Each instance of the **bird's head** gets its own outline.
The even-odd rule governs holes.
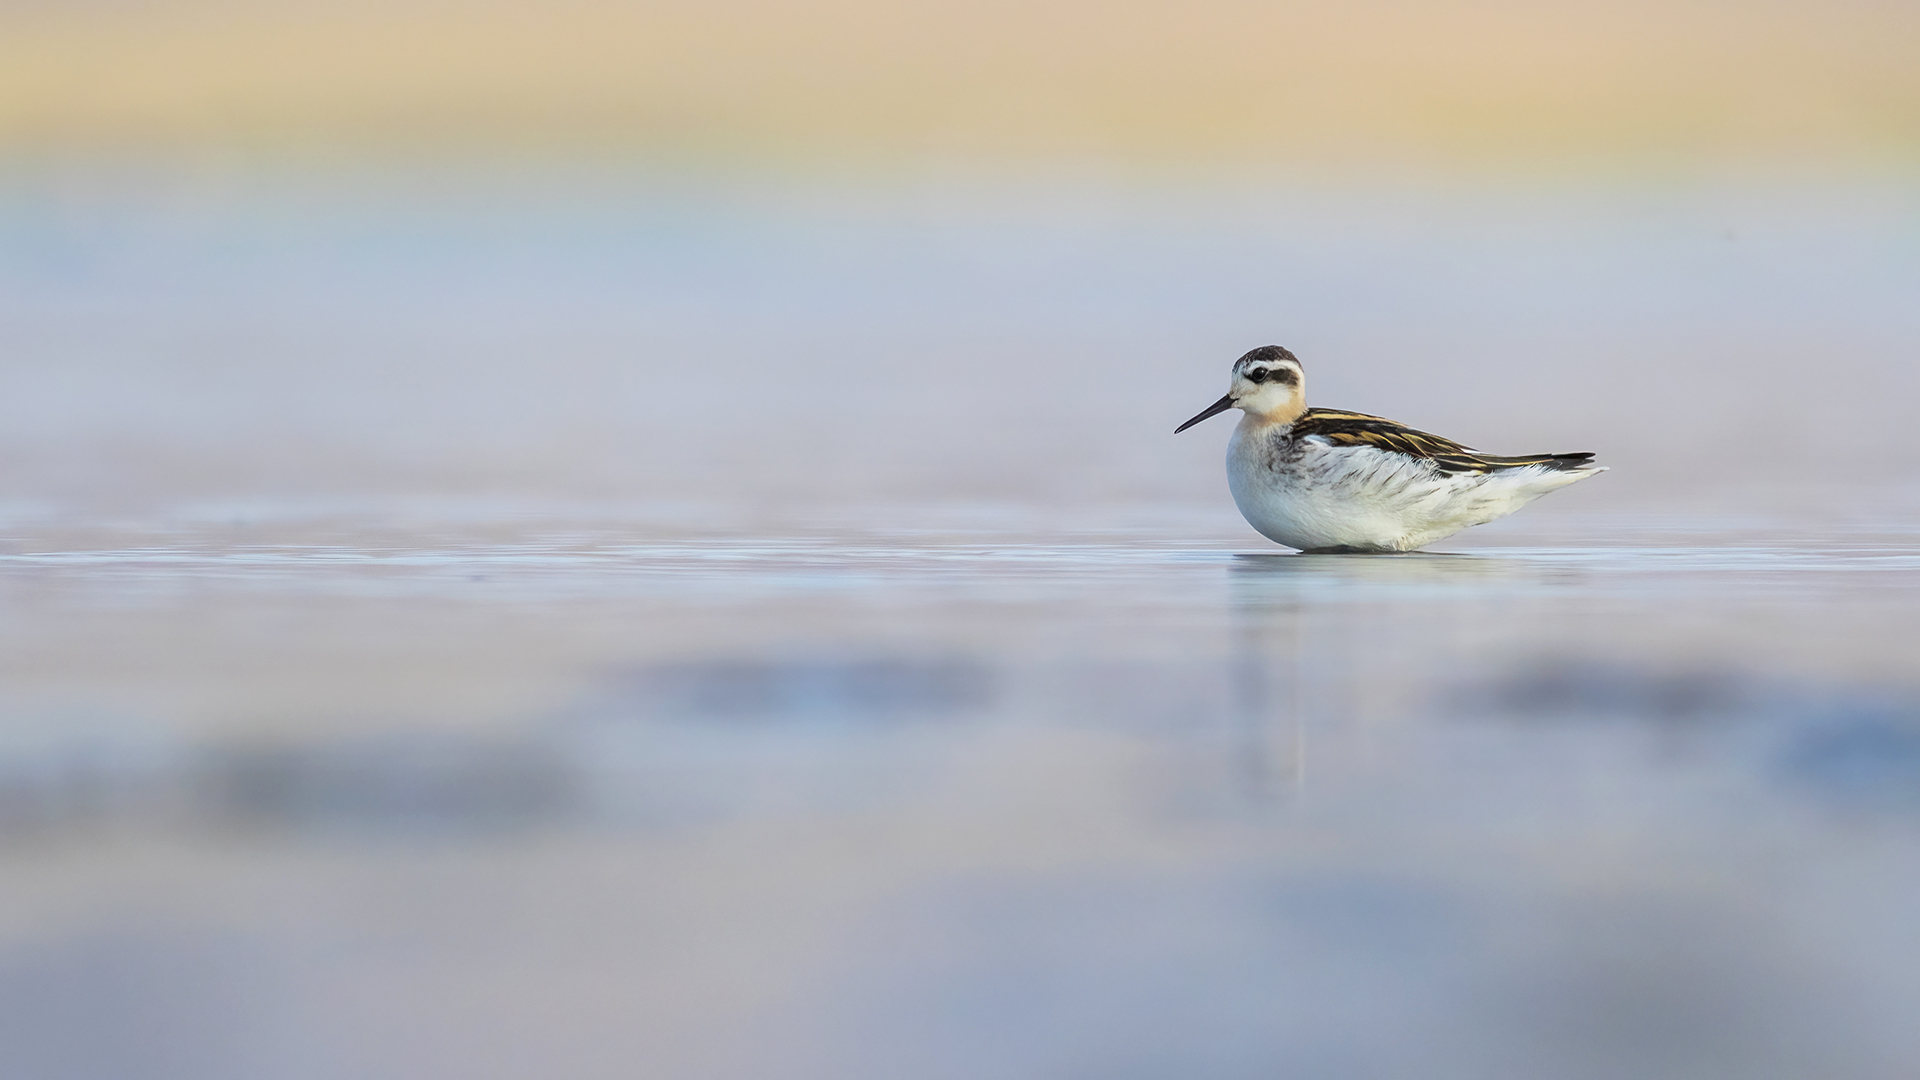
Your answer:
[[[1299,360],[1288,350],[1275,344],[1250,350],[1233,364],[1229,392],[1218,401],[1177,428],[1176,434],[1230,408],[1239,408],[1250,416],[1266,423],[1282,424],[1291,422],[1306,411],[1304,391],[1304,370]]]

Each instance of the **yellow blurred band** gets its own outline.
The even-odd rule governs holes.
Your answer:
[[[1236,162],[1582,163],[1818,158],[1909,162],[1920,156],[1920,65],[1912,61],[1920,4],[1654,1],[1548,4],[1512,1],[1313,3],[988,0],[966,4],[864,0],[664,0],[655,4],[166,0],[134,6],[79,0],[0,7],[0,154],[103,150],[601,150],[805,160],[1069,159],[1230,164]]]

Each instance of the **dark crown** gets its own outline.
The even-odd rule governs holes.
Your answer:
[[[1235,362],[1234,369],[1241,372],[1252,364],[1263,362],[1271,363],[1288,360],[1304,369],[1297,357],[1284,347],[1273,345],[1266,345],[1249,351]]]

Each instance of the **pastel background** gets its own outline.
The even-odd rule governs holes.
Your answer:
[[[875,3],[865,0],[625,3],[18,0],[0,5],[0,910],[0,1075],[39,1078],[474,1077],[1894,1077],[1920,1069],[1913,906],[1920,897],[1920,617],[1912,403],[1920,394],[1920,7],[1892,2]],[[1612,471],[1418,557],[1293,559],[1247,530],[1224,491],[1225,420],[1170,434],[1220,393],[1232,358],[1273,341],[1304,358],[1313,402],[1390,416],[1495,452],[1596,451]]]

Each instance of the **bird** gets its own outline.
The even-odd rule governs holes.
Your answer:
[[[1268,539],[1308,554],[1412,552],[1470,527],[1502,518],[1549,492],[1607,470],[1588,452],[1497,457],[1375,415],[1306,406],[1304,365],[1290,350],[1269,344],[1249,351],[1233,364],[1229,393],[1175,429],[1175,435],[1233,407],[1244,412],[1226,452],[1229,487],[1238,509],[1253,528]]]

